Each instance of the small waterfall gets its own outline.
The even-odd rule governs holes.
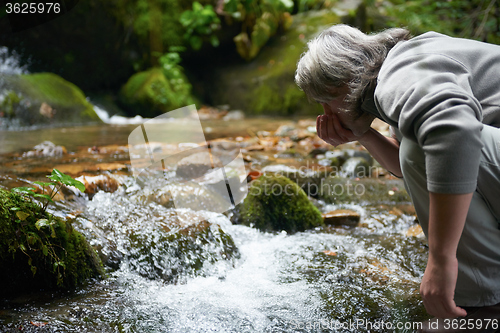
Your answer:
[[[14,52],[9,52],[7,47],[0,46],[0,74],[24,74],[28,73],[26,65],[21,66],[19,62],[18,55]]]

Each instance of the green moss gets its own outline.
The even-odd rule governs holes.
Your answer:
[[[302,188],[307,191],[308,188],[312,188],[317,195],[310,195],[325,201],[327,203],[333,203],[337,204],[344,203],[358,203],[369,202],[372,204],[390,202],[411,202],[410,198],[404,187],[403,180],[382,180],[370,178],[354,179],[348,179],[335,176],[325,178],[319,185],[319,187],[311,186],[307,184],[301,184]]]
[[[93,250],[80,233],[73,229],[71,223],[43,212],[39,205],[24,198],[17,194],[0,189],[0,267],[9,267],[0,273],[0,282],[1,286],[0,297],[12,296],[26,292],[42,289],[59,289],[66,290],[76,287],[90,278],[104,276],[102,264]],[[52,226],[40,227],[35,224],[42,219],[46,219],[53,222]]]
[[[319,211],[309,200],[304,191],[295,183],[286,177],[279,175],[266,174],[252,182],[247,196],[243,202],[239,205],[235,217],[240,223],[247,225],[255,225],[258,229],[266,231],[279,230],[284,230],[288,232],[292,232],[303,231],[323,224],[323,220]]]
[[[146,117],[153,117],[166,112],[188,105],[193,104],[195,101],[190,91],[190,86],[186,88],[184,84],[182,91],[177,91],[172,83],[165,76],[162,68],[153,68],[146,71],[137,73],[132,76],[123,87],[121,91],[121,96],[120,100],[124,108],[128,109],[135,114],[139,114]],[[188,84],[187,78],[182,75],[183,80]]]
[[[310,115],[315,115],[322,112],[320,104],[313,104],[309,103],[304,93],[298,89],[294,81],[294,75],[297,63],[306,47],[306,42],[312,38],[320,31],[336,23],[340,23],[340,18],[331,11],[310,12],[294,15],[291,27],[280,36],[271,37],[267,44],[252,61],[216,70],[217,84],[208,91],[215,104],[229,104],[232,108],[245,110],[248,114],[285,115],[295,114]],[[248,39],[241,38],[241,44],[248,43]]]
[[[101,121],[95,112],[91,103],[88,102],[83,92],[75,85],[52,73],[35,73],[37,74],[19,75],[4,75],[4,88],[13,92],[20,98],[22,98],[14,109],[14,113],[11,117],[18,119],[21,125],[34,125],[66,123],[72,123],[70,124]],[[52,111],[50,112],[41,112],[41,107],[44,103],[49,106],[44,108]]]
[[[97,120],[99,119],[92,106],[86,99],[82,91],[75,85],[52,73],[36,73],[38,74],[21,75],[26,84],[26,89],[30,92],[29,95],[39,100],[47,103],[54,108],[65,108],[78,107],[82,117]]]
[[[7,91],[3,99],[0,103],[0,112],[4,112],[7,116],[11,117],[14,115],[15,111],[22,99],[22,97],[21,97],[13,91]]]
[[[130,267],[141,275],[151,279],[161,279],[171,283],[178,283],[188,277],[203,276],[207,271],[203,269],[209,265],[224,260],[230,261],[240,257],[239,251],[230,235],[226,234],[219,226],[206,221],[200,221],[177,231],[156,230],[155,232],[131,231],[130,238],[130,248],[128,248],[128,263]]]

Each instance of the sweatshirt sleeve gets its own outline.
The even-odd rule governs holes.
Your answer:
[[[375,95],[377,106],[390,120],[396,123],[403,136],[418,143],[422,148],[425,154],[427,181],[427,189],[432,192],[441,193],[469,193],[475,191],[482,145],[481,136],[482,122],[482,109],[478,100],[474,97],[469,82],[470,74],[465,66],[459,62],[445,55],[428,53],[393,57],[382,66]]]

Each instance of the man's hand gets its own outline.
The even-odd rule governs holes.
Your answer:
[[[466,311],[456,305],[453,299],[457,279],[458,267],[458,263],[456,257],[450,258],[443,258],[439,259],[435,258],[430,254],[425,272],[421,283],[420,290],[425,308],[430,315],[440,318],[453,318],[461,316],[466,316]]]
[[[318,136],[330,145],[337,146],[348,142],[355,141],[359,140],[360,137],[356,136],[351,130],[344,128],[339,119],[335,114],[330,114],[328,115],[321,115],[317,117],[316,125],[317,131]]]

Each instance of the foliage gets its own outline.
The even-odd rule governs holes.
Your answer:
[[[57,269],[58,284],[62,283],[62,275],[60,271],[60,267],[65,268],[65,263],[58,256],[48,236],[49,231],[51,238],[56,238],[56,233],[55,226],[57,223],[49,213],[46,219],[46,211],[48,204],[52,202],[55,195],[59,192],[63,185],[74,186],[82,192],[84,192],[85,188],[84,184],[63,173],[53,168],[52,174],[46,177],[54,182],[43,182],[35,181],[34,183],[42,187],[42,193],[35,193],[36,188],[30,187],[15,187],[11,191],[21,196],[25,201],[32,202],[32,198],[39,199],[42,201],[41,209],[34,214],[25,209],[26,205],[14,206],[9,209],[14,212],[17,218],[15,222],[19,224],[21,233],[25,235],[27,243],[22,242],[18,243],[18,248],[29,257],[28,263],[34,276],[38,268],[32,264],[32,260],[27,252],[27,248],[37,251],[41,250],[44,256],[49,255],[52,259],[55,272]],[[27,225],[26,219],[32,215],[36,218],[35,226],[39,233],[32,232],[25,229]],[[50,194],[45,194],[47,188]],[[10,251],[16,248],[9,248]]]
[[[203,6],[199,2],[195,1],[192,6],[192,10],[187,10],[182,13],[180,17],[180,22],[185,29],[184,39],[188,41],[193,49],[198,51],[201,47],[203,42],[203,37],[208,37],[212,46],[217,47],[219,44],[219,40],[213,33],[220,28],[220,21],[212,6],[210,5]]]
[[[14,116],[15,112],[16,109],[21,101],[22,98],[17,94],[13,91],[7,91],[3,97],[4,98],[0,98],[0,113],[4,113],[3,117],[5,115],[10,118]],[[1,115],[0,115],[1,118],[3,116]]]
[[[170,52],[159,58],[163,68],[151,68],[150,70],[134,74],[127,82],[122,89],[121,94],[121,99],[124,107],[129,107],[131,111],[146,117],[153,117],[165,112],[187,105],[193,104],[194,100],[191,94],[191,86],[183,73],[182,68],[178,63],[180,56],[174,52]]]
[[[83,184],[54,169],[51,176],[46,176],[55,182],[51,183],[36,182],[44,189],[50,188],[49,195],[34,193],[33,188],[25,187],[14,188],[10,192],[0,189],[0,265],[10,267],[8,275],[0,275],[0,282],[15,285],[24,289],[50,287],[59,287],[68,288],[76,285],[89,277],[102,274],[102,268],[95,254],[81,235],[72,229],[71,224],[46,212],[47,206],[62,185],[76,186],[80,190],[84,189]],[[31,273],[31,278],[24,273],[28,266]],[[0,294],[10,293],[7,289]],[[30,284],[25,287],[23,283]],[[39,277],[34,280],[35,275]]]
[[[286,30],[290,25],[292,20],[290,14],[294,6],[293,1],[289,0],[229,0],[225,2],[224,11],[234,18],[242,22],[242,30],[240,34],[234,37],[238,52],[242,58],[249,60],[253,59],[269,39],[272,36],[277,32],[279,28]]]
[[[169,102],[177,106],[181,106],[189,104],[190,100],[191,92],[192,87],[187,78],[184,74],[184,68],[180,65],[181,59],[179,52],[168,52],[161,56],[159,60],[164,75],[170,84],[171,89],[176,93],[173,96],[176,100]],[[182,51],[182,48],[171,48],[171,50],[177,50]]]
[[[418,34],[431,30],[459,37],[478,39],[484,41],[492,43],[500,43],[500,17],[498,13],[500,9],[500,4],[494,0],[479,0],[465,1],[461,0],[447,1],[415,0],[410,1],[396,0],[389,0],[393,5],[382,8],[391,17],[389,24],[393,26],[407,26],[413,33]]]

